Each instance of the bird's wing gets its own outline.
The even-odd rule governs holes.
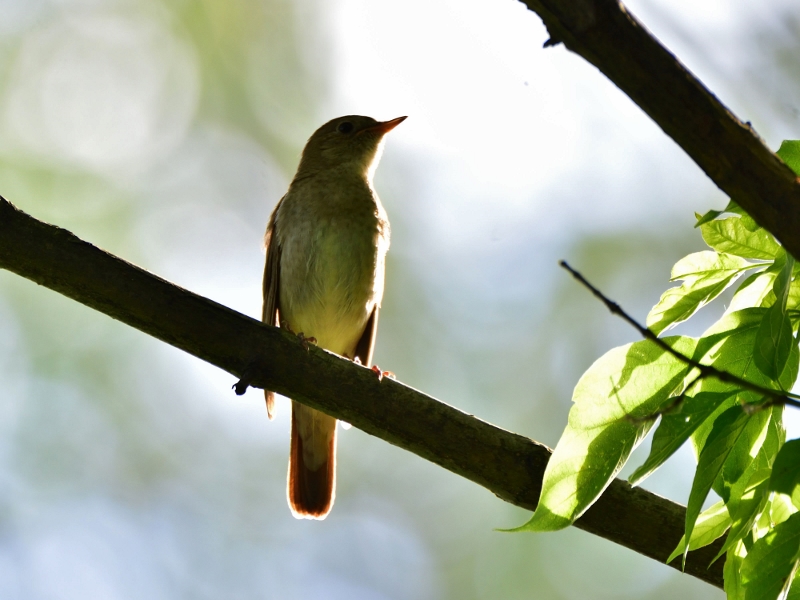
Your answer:
[[[379,308],[376,304],[367,322],[363,333],[356,346],[355,355],[363,366],[371,367],[377,329],[379,312]]]
[[[276,206],[270,218],[265,236],[266,258],[265,269],[263,279],[263,295],[262,322],[272,326],[279,326],[279,292],[280,270],[280,256],[281,252],[275,232],[275,226],[278,210],[283,199],[283,197]],[[265,397],[269,420],[274,419],[274,391],[265,390]]]

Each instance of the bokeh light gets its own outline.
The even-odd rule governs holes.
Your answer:
[[[410,118],[390,134],[376,182],[394,230],[375,360],[406,383],[494,423],[554,446],[564,428],[573,386],[582,372],[608,348],[637,338],[556,266],[564,257],[641,319],[666,286],[671,263],[702,246],[692,213],[722,207],[727,200],[679,148],[594,67],[562,48],[541,49],[548,35],[539,18],[516,1],[254,0],[0,0],[0,193],[36,218],[50,221],[169,280],[251,316],[260,315],[263,232],[268,216],[289,183],[305,140],[324,120],[344,114]],[[7,272],[0,272],[0,598],[324,598],[393,599],[722,598],[721,591],[579,530],[543,535],[498,533],[529,516],[473,484],[353,428],[340,434],[338,503],[324,523],[295,522],[285,503],[289,404],[280,398],[276,422],[269,422],[258,390],[235,398],[230,375]],[[629,8],[774,149],[800,126],[800,23],[787,0],[633,1]],[[691,452],[681,452],[643,486],[681,502],[688,496]],[[711,307],[682,331],[697,333],[717,315]]]

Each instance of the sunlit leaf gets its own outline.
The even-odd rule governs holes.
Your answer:
[[[740,284],[725,312],[726,315],[747,308],[764,306],[763,302],[766,297],[771,291],[778,271],[770,269],[751,274]],[[800,300],[800,285],[798,291]]]
[[[744,491],[743,486],[747,486],[747,480],[741,481],[749,469],[752,473],[755,468],[768,469],[772,461],[760,460],[754,460],[760,456],[760,450],[766,439],[769,431],[769,422],[772,410],[770,409],[756,412],[750,416],[745,429],[732,446],[727,459],[714,485],[714,490],[727,502],[735,502],[737,498],[731,498],[731,490],[733,486],[740,482],[739,493]]]
[[[714,561],[727,552],[730,547],[740,541],[750,532],[759,516],[766,507],[769,496],[768,484],[769,470],[763,470],[754,474],[754,479],[738,500],[730,513],[731,526],[723,546],[715,557]]]
[[[749,460],[744,472],[738,480],[728,484],[723,492],[725,503],[731,518],[731,527],[725,542],[714,560],[718,558],[737,542],[747,535],[766,506],[769,498],[769,480],[774,459],[785,437],[782,421],[782,407],[775,407],[761,414],[770,414],[763,442],[759,445],[757,440],[747,458],[755,452],[755,459]],[[716,482],[725,485],[725,467]],[[744,434],[735,445],[741,448],[748,437]],[[752,429],[753,421],[747,425]],[[738,450],[734,447],[732,455]],[[733,462],[729,456],[728,463]]]
[[[726,315],[706,331],[698,341],[693,359],[708,364],[758,385],[769,388],[776,388],[775,384],[765,377],[753,364],[753,348],[756,334],[767,309],[761,308],[750,308]],[[755,392],[740,389],[733,385],[710,377],[703,380],[699,386],[701,391],[716,392],[734,391],[736,395],[732,403],[757,402],[763,397]],[[718,410],[717,414],[713,414],[695,430],[691,438],[696,457],[698,456],[715,420],[723,410]]]
[[[743,212],[740,218],[741,223],[747,230],[751,232],[755,232],[763,228],[748,214]]]
[[[632,473],[628,481],[633,485],[637,485],[665,462],[672,454],[678,450],[694,431],[726,401],[730,399],[732,405],[735,391],[715,392],[705,392],[701,391],[692,395],[687,395],[682,403],[679,413],[663,415],[657,429],[654,434],[649,455],[645,462]]]
[[[786,600],[800,600],[800,578],[796,570],[793,579],[792,585],[787,596],[786,595]]]
[[[695,214],[697,221],[694,227],[696,228],[705,223],[712,220],[725,213],[731,213],[744,214],[744,212],[738,204],[731,200],[726,207],[726,208],[721,211],[714,210],[710,210],[703,215]]]
[[[724,589],[727,596],[727,600],[744,600],[744,593],[740,573],[742,563],[746,554],[744,543],[740,542],[727,552],[723,571],[724,581]]]
[[[773,260],[781,248],[770,233],[756,225],[754,232],[748,227],[750,223],[743,217],[731,217],[721,220],[712,220],[701,225],[702,236],[707,244],[719,252],[747,258],[763,260]]]
[[[800,548],[800,513],[795,513],[785,521],[777,525],[763,537],[757,540],[749,550],[741,565],[740,574],[745,600],[773,600],[778,597],[795,570]]]
[[[731,524],[731,520],[724,502],[719,501],[701,513],[697,519],[692,535],[689,547],[690,551],[706,546],[722,536]],[[668,563],[685,552],[685,536],[682,537],[678,545],[666,561]]]
[[[775,281],[773,288],[777,301],[768,309],[756,335],[754,355],[755,364],[768,379],[776,380],[785,368],[790,357],[792,347],[797,345],[793,337],[792,327],[786,309],[790,283],[795,260],[788,256],[783,268]]]
[[[800,438],[786,442],[779,452],[774,464],[772,475],[770,482],[770,489],[789,496],[796,507],[800,508]]]
[[[681,387],[689,367],[650,341],[645,340],[611,350],[593,364],[576,385],[568,423],[547,465],[539,505],[531,520],[518,530],[546,531],[567,527],[591,505],[618,473],[633,450],[652,426],[653,419],[644,419],[663,407],[677,388]],[[683,337],[671,337],[664,340],[681,353],[691,356],[696,340]]]
[[[695,228],[715,219],[721,215],[722,215],[724,211],[714,210],[710,210],[702,215],[695,213],[697,221],[694,226]]]
[[[704,502],[715,480],[721,471],[733,447],[746,430],[750,418],[740,407],[734,406],[727,410],[715,420],[711,431],[700,453],[698,464],[687,505],[685,521],[685,537],[691,540],[692,532]]]
[[[682,285],[666,291],[647,316],[646,324],[654,333],[659,334],[670,327],[689,318],[699,309],[717,296],[736,280],[747,269],[760,266],[735,256],[708,251],[689,254],[674,265],[671,280],[684,280]]]
[[[772,495],[770,507],[770,520],[772,525],[785,521],[790,516],[798,511],[798,508],[794,505],[789,497],[781,493],[777,493]]]
[[[784,140],[776,154],[793,170],[796,175],[800,175],[800,141],[796,140]]]
[[[795,344],[790,320],[787,312],[777,303],[770,308],[762,323],[755,341],[754,360],[756,365],[767,378],[777,379],[778,375],[784,370],[790,357],[792,348]]]

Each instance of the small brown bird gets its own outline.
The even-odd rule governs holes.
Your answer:
[[[263,285],[263,322],[287,328],[326,349],[370,366],[376,335],[379,309],[384,287],[385,256],[390,243],[389,221],[371,182],[381,154],[383,136],[407,118],[401,117],[383,122],[364,116],[344,116],[330,121],[315,131],[305,146],[296,175],[271,215],[265,237],[267,253]],[[335,495],[336,419],[293,401],[287,501],[296,518],[324,519],[331,510]],[[274,394],[266,390],[267,411],[271,420],[274,414]]]

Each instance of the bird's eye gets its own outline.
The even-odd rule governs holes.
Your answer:
[[[353,131],[354,127],[352,123],[348,121],[345,121],[338,125],[337,130],[343,134],[347,134]]]

